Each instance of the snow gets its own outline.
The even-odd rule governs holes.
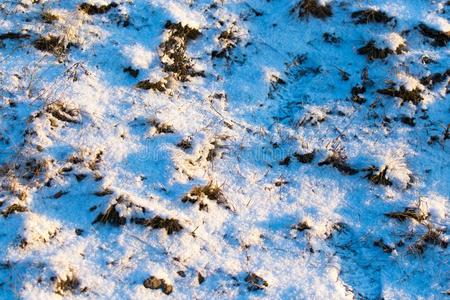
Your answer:
[[[30,37],[0,39],[0,256],[0,299],[263,299],[444,299],[450,289],[447,270],[450,185],[450,107],[447,75],[429,85],[424,78],[445,73],[450,63],[449,47],[438,47],[416,27],[422,23],[445,32],[449,31],[447,1],[398,0],[344,1],[318,1],[330,5],[334,16],[320,20],[312,16],[302,19],[290,11],[299,1],[284,0],[274,1],[238,0],[229,1],[139,0],[118,1],[108,12],[88,15],[78,8],[82,1],[14,1],[0,3],[0,33],[28,33]],[[164,28],[168,21],[199,30],[201,34],[176,53],[202,74],[178,81],[163,63],[174,62],[174,56],[159,48],[173,34]],[[366,8],[378,9],[395,18],[395,22],[354,24],[351,13]],[[62,38],[68,53],[60,55],[35,49],[33,41],[50,34]],[[404,87],[408,91],[421,90],[422,99],[419,104],[381,94],[380,89]],[[156,217],[177,220],[183,229],[170,234],[164,227],[138,225],[140,217],[149,220]],[[357,51],[373,39],[378,47],[394,50],[386,58],[370,60]],[[143,282],[152,275],[174,286],[169,297],[161,290],[145,289]],[[111,208],[127,223],[123,225],[93,221]],[[165,83],[165,91],[138,89],[137,82]],[[254,291],[247,279],[252,272],[269,284]],[[399,219],[404,211],[425,213],[427,220]],[[62,291],[56,283],[76,277],[78,283]],[[43,10],[60,17],[51,24],[42,21]],[[425,236],[430,228],[439,233],[436,242]],[[366,102],[353,101],[353,87],[365,87],[355,93]],[[51,111],[51,104],[63,103],[64,111]],[[86,1],[94,5],[108,5],[113,1]],[[210,185],[219,191],[196,193]],[[314,153],[310,161],[302,161],[301,156]],[[189,192],[195,194],[190,201],[182,201]],[[413,252],[424,241],[423,253]],[[402,44],[407,48],[401,53],[395,53]],[[389,217],[389,213],[400,213],[400,217]],[[134,77],[129,68],[140,72]],[[206,280],[199,282],[199,272]],[[213,56],[223,50],[222,57]]]

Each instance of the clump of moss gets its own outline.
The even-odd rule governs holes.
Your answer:
[[[389,17],[385,12],[377,10],[371,9],[368,9],[364,10],[360,10],[352,13],[351,17],[354,19],[354,23],[357,24],[378,23],[383,23],[385,24],[393,20],[393,17]]]
[[[116,8],[118,5],[117,3],[113,2],[111,4],[98,6],[87,3],[83,3],[79,5],[79,10],[80,10],[89,15],[104,14],[111,10],[112,8]]]
[[[172,218],[163,218],[159,216],[157,216],[150,219],[145,219],[141,218],[133,219],[134,223],[142,225],[149,227],[151,227],[154,229],[165,229],[168,235],[181,231],[183,227],[179,222],[179,220]]]
[[[186,202],[195,203],[199,202],[199,210],[207,210],[207,204],[202,201],[207,198],[208,200],[217,202],[217,204],[221,205],[230,210],[232,209],[219,186],[210,181],[207,185],[194,187],[191,191],[182,198],[182,202]]]
[[[48,52],[53,54],[57,56],[61,56],[67,52],[68,48],[65,44],[63,38],[51,35],[45,37],[43,36],[39,37],[38,39],[34,41],[34,47],[39,50],[44,52]]]
[[[332,10],[330,4],[322,5],[316,0],[301,0],[295,7],[291,9],[291,12],[296,12],[300,18],[306,18],[310,16],[321,19],[325,19],[332,16],[333,15]]]
[[[444,32],[437,30],[426,25],[422,23],[418,26],[421,34],[431,39],[432,39],[432,45],[435,46],[440,47],[446,47],[450,39],[450,31]]]
[[[404,102],[409,102],[413,104],[417,105],[422,101],[423,101],[422,91],[420,88],[416,87],[415,89],[411,90],[407,90],[405,86],[401,85],[399,89],[394,88],[396,87],[391,87],[377,90],[377,93],[390,96],[392,97],[396,97],[401,99],[401,104],[402,106]]]
[[[364,46],[358,49],[357,52],[358,54],[367,56],[369,60],[382,59],[384,59],[390,55],[394,53],[394,51],[388,48],[377,48],[375,44],[375,41],[371,40]]]
[[[189,81],[189,77],[204,76],[204,72],[195,70],[192,60],[187,54],[187,46],[189,42],[198,38],[201,34],[198,29],[192,28],[187,25],[182,25],[181,22],[177,23],[169,22],[166,23],[165,27],[168,37],[160,46],[161,54],[161,59],[164,71],[173,75],[174,78],[182,82],[186,82]]]

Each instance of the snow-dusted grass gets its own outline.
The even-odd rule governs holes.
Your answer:
[[[142,0],[120,1],[13,1],[0,2],[0,223],[0,299],[36,299],[152,299],[170,297],[178,299],[416,299],[442,299],[449,296],[448,240],[450,184],[450,128],[448,22],[450,8],[445,1],[400,0],[346,1],[264,1],[250,0],[220,1]]]

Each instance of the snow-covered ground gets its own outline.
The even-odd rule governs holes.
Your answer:
[[[0,299],[52,299],[67,298],[118,299],[254,299],[448,299],[450,276],[448,241],[450,184],[450,122],[449,71],[450,3],[444,0],[322,0],[115,0],[5,0],[0,2],[0,213]]]

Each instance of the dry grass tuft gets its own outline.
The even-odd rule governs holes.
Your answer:
[[[73,275],[67,275],[64,279],[60,278],[57,279],[55,283],[54,291],[58,294],[63,296],[69,293],[73,293],[79,289],[81,283],[77,277]]]
[[[174,233],[179,232],[183,229],[183,227],[179,222],[179,220],[172,218],[163,218],[159,216],[157,216],[150,219],[145,219],[141,218],[133,219],[132,221],[137,224],[143,225],[148,227],[152,227],[154,229],[165,229],[168,235],[170,235]]]
[[[393,17],[389,17],[385,12],[377,10],[371,9],[365,9],[367,10],[363,10],[357,11],[352,13],[351,17],[354,19],[354,23],[357,24],[380,23],[386,24],[392,20],[393,20]]]
[[[391,186],[392,182],[387,178],[386,173],[387,175],[388,166],[386,166],[380,171],[377,167],[373,166],[369,168],[364,170],[368,172],[368,174],[364,177],[369,179],[372,183],[379,185]]]
[[[381,59],[385,59],[386,58],[390,55],[394,53],[394,51],[388,48],[377,48],[375,44],[375,41],[371,40],[373,41],[370,41],[364,46],[358,49],[357,52],[358,54],[367,56],[369,60]]]
[[[112,8],[116,8],[118,5],[117,3],[113,2],[111,4],[98,6],[87,3],[83,3],[79,5],[79,10],[80,10],[89,15],[104,14],[111,10]]]
[[[106,224],[108,223],[114,226],[121,226],[126,224],[126,219],[125,217],[121,217],[117,211],[116,210],[116,205],[118,204],[113,204],[107,209],[105,213],[100,213],[92,223],[93,224],[100,222],[101,223]]]
[[[410,91],[405,88],[406,87],[402,85],[398,90],[394,87],[391,87],[377,90],[377,93],[390,96],[392,97],[396,97],[402,99],[401,104],[402,106],[404,102],[409,102],[415,105],[417,105],[422,101],[423,101],[422,91],[421,89],[417,87],[414,89]]]
[[[248,285],[247,286],[248,291],[256,291],[266,289],[264,288],[268,287],[268,282],[261,277],[257,275],[254,273],[248,273],[247,277],[245,279]]]
[[[20,213],[29,211],[28,210],[28,208],[19,204],[12,204],[3,211],[2,214],[5,218],[12,214]]]
[[[291,12],[296,13],[298,13],[299,18],[306,18],[310,16],[321,19],[325,19],[332,16],[333,15],[332,10],[330,4],[322,5],[316,0],[302,0],[302,1],[298,3],[295,7],[291,9]]]
[[[216,203],[223,206],[227,209],[232,210],[232,209],[219,186],[210,181],[207,185],[194,187],[191,191],[182,198],[182,202],[186,202],[195,203],[199,202],[199,210],[207,210],[207,204],[203,203],[203,199],[209,199],[207,200],[218,202]]]
[[[164,92],[166,91],[168,87],[167,85],[168,83],[166,78],[165,78],[155,82],[153,82],[149,80],[144,80],[137,83],[136,87],[140,89],[146,90],[150,90],[150,89],[155,91]]]
[[[150,277],[145,280],[144,280],[143,284],[145,288],[150,289],[155,289],[153,290],[160,289],[161,289],[164,294],[169,295],[173,292],[173,286],[170,284],[166,283],[164,279],[160,279],[153,276],[150,276]]]
[[[422,24],[419,25],[419,30],[421,34],[433,40],[432,45],[435,46],[440,47],[446,47],[450,39],[450,31],[444,32],[434,29],[422,23]]]
[[[53,116],[55,118],[59,120],[59,121],[71,123],[80,123],[80,110],[68,104],[61,101],[59,101],[51,104],[46,107],[46,112]]]
[[[62,56],[67,53],[68,48],[65,44],[63,38],[51,35],[44,37],[42,36],[38,38],[38,39],[34,41],[34,47],[39,50],[44,52],[48,52],[53,54],[56,56]]]
[[[188,82],[190,77],[200,76],[204,76],[204,72],[195,70],[192,60],[187,56],[187,46],[189,42],[198,38],[201,34],[199,30],[192,28],[187,25],[183,25],[181,23],[171,23],[170,21],[166,23],[165,27],[168,37],[160,46],[161,54],[161,59],[164,71],[171,74],[177,80],[184,82]]]

